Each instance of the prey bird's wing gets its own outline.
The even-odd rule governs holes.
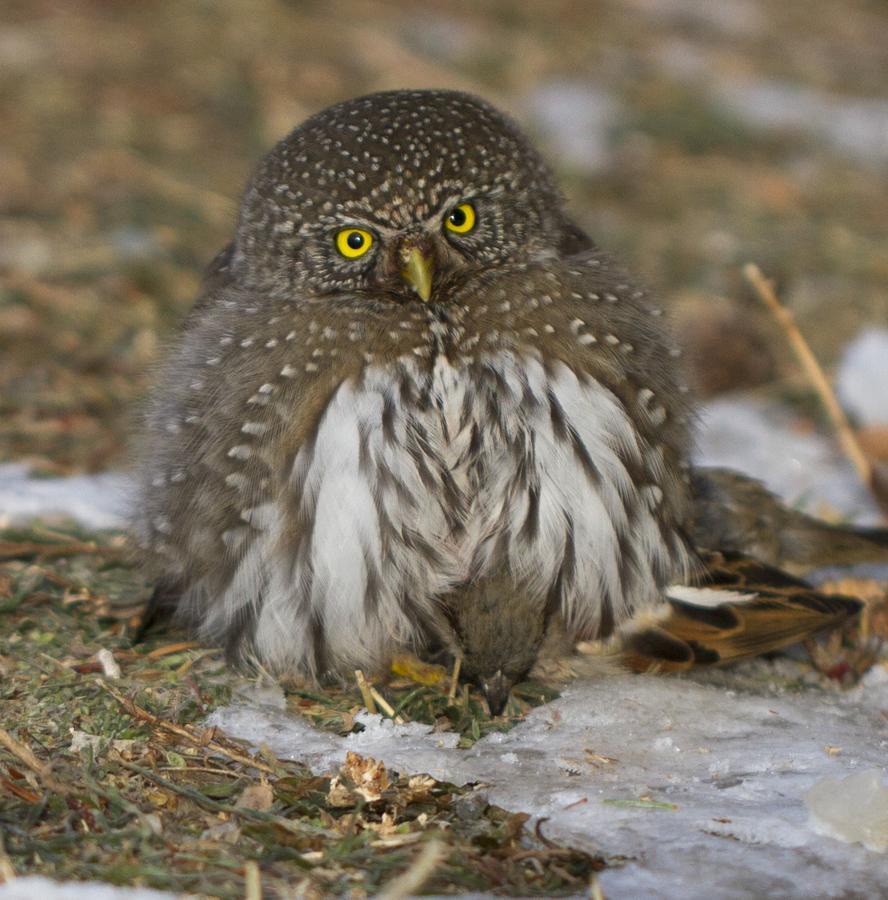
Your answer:
[[[624,636],[621,655],[624,663],[635,670],[681,671],[696,665],[718,665],[778,650],[808,638],[823,630],[837,627],[859,613],[863,606],[860,600],[846,596],[822,594],[805,582],[774,567],[739,554],[704,554],[705,570],[695,586],[676,586],[666,590],[666,602],[652,618],[629,629]]]
[[[745,554],[796,574],[800,574],[832,566],[850,566],[862,563],[888,563],[888,528],[872,528],[830,524],[793,509],[785,504],[756,480],[726,468],[698,468],[693,471],[692,485],[693,499],[692,532],[696,545],[716,550]]]

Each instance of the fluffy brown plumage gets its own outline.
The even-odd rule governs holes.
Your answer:
[[[701,468],[694,472],[692,486],[694,511],[692,533],[696,545],[750,556],[760,561],[798,575],[829,566],[849,566],[859,563],[888,561],[888,528],[831,525],[788,507],[756,480],[730,470],[715,468]]]
[[[234,241],[218,258],[156,388],[143,439],[141,502],[135,531],[159,579],[154,608],[172,607],[207,641],[223,643],[236,658],[253,658],[273,672],[315,678],[355,669],[384,670],[391,655],[404,649],[462,655],[464,674],[486,691],[495,712],[546,647],[569,648],[576,640],[605,637],[639,610],[661,603],[665,585],[690,577],[696,558],[689,536],[692,497],[688,469],[691,407],[662,311],[572,224],[549,169],[513,123],[482,101],[457,92],[400,90],[348,101],[321,112],[296,129],[261,162],[245,194]]]

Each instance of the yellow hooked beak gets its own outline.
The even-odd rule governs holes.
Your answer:
[[[428,301],[431,295],[434,266],[434,260],[432,256],[421,252],[416,246],[407,249],[403,256],[404,267],[401,274],[405,281],[411,286],[424,302]]]

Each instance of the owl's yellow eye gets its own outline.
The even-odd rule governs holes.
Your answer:
[[[369,250],[373,243],[373,236],[366,230],[355,228],[346,228],[339,231],[336,236],[336,246],[341,255],[351,260],[362,256]]]
[[[471,231],[474,227],[476,223],[476,216],[475,211],[472,205],[468,203],[462,203],[450,211],[445,220],[445,228],[450,231],[457,234],[465,234]]]

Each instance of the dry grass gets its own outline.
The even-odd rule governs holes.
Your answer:
[[[163,636],[135,649],[128,637],[146,587],[121,552],[119,536],[37,528],[0,534],[0,601],[4,624],[0,640],[0,831],[3,835],[3,878],[34,872],[61,879],[93,879],[217,897],[281,896],[298,884],[307,896],[363,896],[388,888],[391,896],[413,882],[439,893],[466,891],[549,895],[582,893],[605,861],[550,842],[524,828],[529,817],[490,806],[468,786],[446,785],[427,776],[392,773],[374,761],[351,756],[336,776],[317,777],[300,765],[249,748],[199,724],[214,707],[228,700],[236,675],[224,667],[219,652]],[[513,727],[530,704],[552,698],[553,693],[526,685],[507,718],[491,720],[476,697],[449,698],[449,680],[424,685],[402,677],[376,689],[396,715],[460,731],[463,747],[489,732]],[[363,728],[354,719],[363,702],[357,689],[291,692],[290,709],[341,735]]]

